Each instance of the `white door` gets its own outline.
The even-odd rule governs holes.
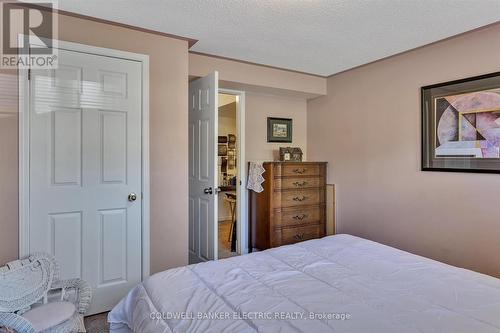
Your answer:
[[[218,239],[217,216],[218,161],[217,156],[218,108],[218,72],[214,72],[209,75],[191,82],[189,86],[189,256],[190,264],[210,260],[216,260],[218,252],[217,245]]]
[[[90,283],[93,289],[93,298],[89,314],[110,310],[132,287],[141,281],[141,167],[142,71],[140,62],[70,51],[60,49],[59,54],[59,68],[54,70],[32,70],[30,84],[30,165],[29,252],[45,251],[55,255],[60,265],[61,279],[80,277]]]

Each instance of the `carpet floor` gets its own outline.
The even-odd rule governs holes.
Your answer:
[[[90,316],[84,318],[85,325],[87,332],[88,333],[106,333],[110,332],[107,320],[108,311],[104,313],[98,314]]]

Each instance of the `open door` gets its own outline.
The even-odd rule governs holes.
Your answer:
[[[218,208],[217,203],[218,185],[217,144],[218,122],[218,72],[216,71],[204,77],[193,81],[189,84],[189,262],[194,263],[217,259],[218,231],[217,224]]]

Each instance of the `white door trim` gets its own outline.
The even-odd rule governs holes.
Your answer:
[[[248,221],[246,181],[247,170],[245,154],[245,92],[237,90],[219,88],[219,93],[234,95],[237,97],[236,124],[237,122],[237,150],[238,154],[237,159],[239,180],[236,182],[237,194],[237,231],[238,235],[237,240],[237,254],[248,254]]]
[[[142,228],[142,276],[143,280],[150,275],[150,210],[149,137],[149,55],[140,54],[64,41],[56,41],[58,49],[129,60],[140,62],[142,66],[142,161]],[[30,92],[27,69],[19,69],[19,91],[18,95],[19,109],[19,257],[29,256],[29,223],[30,219],[29,212],[29,191],[30,179],[29,164],[30,150],[29,141],[30,125],[29,120]]]

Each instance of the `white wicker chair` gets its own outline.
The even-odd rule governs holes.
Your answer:
[[[54,333],[85,332],[83,317],[90,304],[91,296],[91,287],[84,281],[79,279],[59,280],[59,274],[56,260],[52,256],[42,253],[37,253],[25,259],[13,261],[0,268],[0,331],[24,333]]]

